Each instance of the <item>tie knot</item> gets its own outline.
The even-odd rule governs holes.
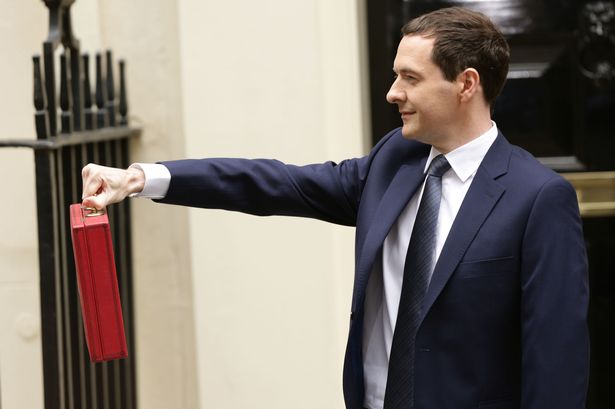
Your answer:
[[[442,177],[443,174],[451,168],[451,166],[447,160],[444,155],[440,154],[433,159],[427,171],[428,175],[430,175],[438,177]]]

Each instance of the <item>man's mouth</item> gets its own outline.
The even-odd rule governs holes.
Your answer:
[[[402,111],[400,112],[402,119],[406,119],[411,118],[409,117],[417,112],[415,111]]]

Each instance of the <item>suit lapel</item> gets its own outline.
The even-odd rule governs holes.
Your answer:
[[[354,298],[353,311],[357,311],[358,303],[362,303],[370,271],[386,237],[392,226],[397,219],[424,178],[424,168],[428,156],[424,156],[421,160],[402,166],[396,174],[379,202],[375,212],[364,243],[361,250],[357,266],[357,281],[356,285],[357,293]]]
[[[441,292],[479,230],[506,189],[495,179],[507,172],[510,156],[511,146],[500,134],[490,149],[480,165],[458,213],[454,221],[434,270],[431,281],[424,299],[420,322],[422,321]]]

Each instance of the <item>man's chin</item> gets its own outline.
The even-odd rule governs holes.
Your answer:
[[[404,126],[403,125],[401,132],[404,139],[416,141],[427,144],[430,144],[429,139],[422,136],[418,133],[416,129],[412,129],[408,127]]]
[[[415,132],[409,127],[405,125],[404,125],[401,130],[402,136],[406,139],[413,140],[417,139],[417,136]]]

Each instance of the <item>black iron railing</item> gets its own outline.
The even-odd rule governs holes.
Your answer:
[[[79,42],[71,32],[70,7],[75,0],[44,0],[50,12],[50,25],[49,36],[43,44],[43,77],[40,56],[33,56],[35,121],[37,138],[21,140],[0,140],[0,147],[22,147],[33,149],[35,161],[40,279],[40,294],[43,358],[44,400],[46,409],[113,409],[136,408],[134,323],[132,300],[132,263],[130,221],[130,209],[127,201],[107,209],[111,225],[129,354],[128,359],[96,364],[90,362],[83,330],[69,226],[69,204],[80,202],[82,193],[81,168],[89,162],[124,168],[129,165],[129,141],[141,131],[129,125],[125,82],[124,61],[119,62],[119,98],[115,97],[114,66],[111,52],[96,54],[95,73],[95,93],[91,90],[89,55],[81,55]],[[60,71],[59,98],[56,97],[55,67],[57,62],[55,50],[63,50],[59,59]]]

